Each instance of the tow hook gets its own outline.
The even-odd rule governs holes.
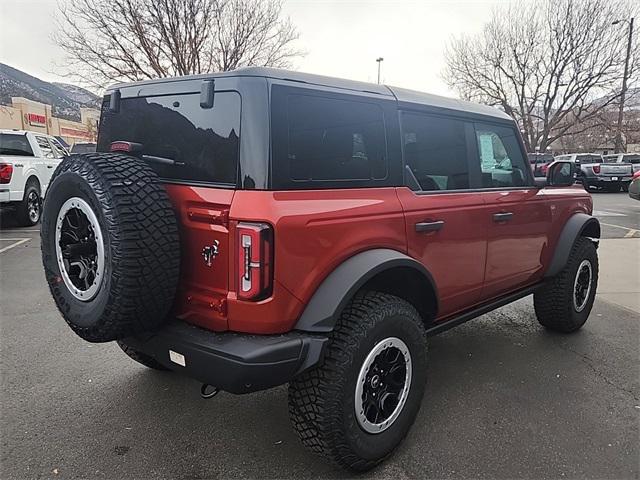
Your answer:
[[[216,396],[219,392],[219,388],[208,384],[202,384],[200,394],[201,392],[201,397],[205,399],[210,399]]]

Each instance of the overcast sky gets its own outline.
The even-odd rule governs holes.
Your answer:
[[[301,71],[366,81],[376,82],[377,72],[376,57],[383,57],[382,76],[384,83],[449,96],[454,96],[440,77],[443,67],[443,49],[452,36],[479,31],[490,15],[492,8],[508,3],[509,0],[424,0],[420,1],[388,0],[285,0],[283,9],[302,34],[298,45],[308,53],[305,57],[296,61],[295,67]],[[55,74],[64,60],[64,53],[50,40],[54,29],[57,0],[0,0],[0,61],[45,80],[54,81],[69,81]]]

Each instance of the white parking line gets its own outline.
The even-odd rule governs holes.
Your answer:
[[[15,229],[11,229],[3,230],[5,229],[0,229],[0,234],[5,233],[40,233],[40,230],[27,230]]]
[[[594,216],[600,216],[604,217],[606,216],[619,217],[623,217],[628,216],[625,214],[616,212],[601,210],[594,210],[593,213]]]
[[[639,231],[635,229],[630,229],[624,236],[624,238],[630,238],[634,237],[634,235]]]
[[[1,248],[0,249],[0,254],[5,252],[22,244],[31,240],[31,238],[23,238],[21,239],[1,239],[4,240],[18,240],[13,243],[5,247]]]

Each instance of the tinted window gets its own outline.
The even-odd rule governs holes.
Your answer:
[[[36,140],[45,158],[56,158],[54,154],[53,150],[46,137],[36,136]]]
[[[63,158],[67,153],[64,148],[57,140],[53,138],[49,138],[49,141],[53,149],[54,154],[55,158]]]
[[[147,161],[162,178],[181,181],[209,182],[236,185],[239,150],[240,118],[240,96],[235,92],[215,92],[214,108],[206,109],[200,108],[200,94],[191,94],[121,99],[119,113],[109,112],[107,98],[104,103],[98,142],[98,151],[108,151],[113,141],[124,141],[142,144],[141,150],[137,154]]]
[[[92,143],[85,143],[81,144],[74,144],[70,151],[73,153],[81,154],[88,153],[92,153],[96,151],[96,145]]]
[[[640,164],[640,154],[638,155],[624,155],[622,161],[627,163],[636,164]]]
[[[26,135],[0,134],[0,155],[32,156],[33,156],[33,152]]]
[[[581,154],[576,156],[576,160],[582,163],[603,163],[602,156],[598,155],[588,154]]]
[[[424,191],[469,189],[469,178],[465,129],[464,122],[452,119],[407,113],[402,115],[402,133],[404,158],[410,185],[416,182]]]
[[[382,109],[376,104],[315,96],[297,95],[288,95],[287,100],[287,141],[286,162],[288,166],[289,178],[294,181],[302,182],[384,179],[387,175],[386,148],[385,132]],[[280,157],[276,160],[280,162],[284,159]]]
[[[527,184],[527,177],[525,173],[526,164],[514,129],[510,128],[485,124],[476,124],[476,134],[479,156],[481,164],[482,186],[486,188],[519,187]]]
[[[605,155],[607,156],[603,156],[603,162],[606,163],[617,163],[618,159],[618,155]]]

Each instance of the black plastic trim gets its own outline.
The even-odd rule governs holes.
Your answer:
[[[545,278],[549,278],[558,274],[564,267],[568,260],[570,252],[576,240],[584,231],[590,225],[595,225],[597,228],[597,234],[594,238],[600,238],[600,224],[597,218],[584,213],[574,213],[567,221],[558,239],[552,260],[547,270],[544,275]]]
[[[315,365],[321,360],[328,337],[295,332],[279,335],[257,335],[229,332],[217,333],[177,320],[172,320],[157,332],[143,336],[126,338],[124,342],[135,350],[147,354],[166,367],[174,371],[229,392],[239,394],[262,390],[286,383],[298,374]],[[185,366],[181,366],[170,359],[170,350],[182,355],[185,361]]]
[[[427,329],[427,335],[432,336],[441,333],[503,306],[534,293],[543,283],[536,284],[498,298],[467,311],[452,318],[439,322]]]
[[[424,266],[410,257],[398,251],[387,249],[372,249],[355,255],[345,261],[324,279],[310,300],[294,328],[299,331],[318,333],[326,333],[332,331],[339,316],[347,303],[363,285],[377,274],[389,269],[397,267],[410,267],[421,273],[434,291],[436,300],[435,312],[438,308],[437,301],[438,297],[437,288],[432,276]]]

